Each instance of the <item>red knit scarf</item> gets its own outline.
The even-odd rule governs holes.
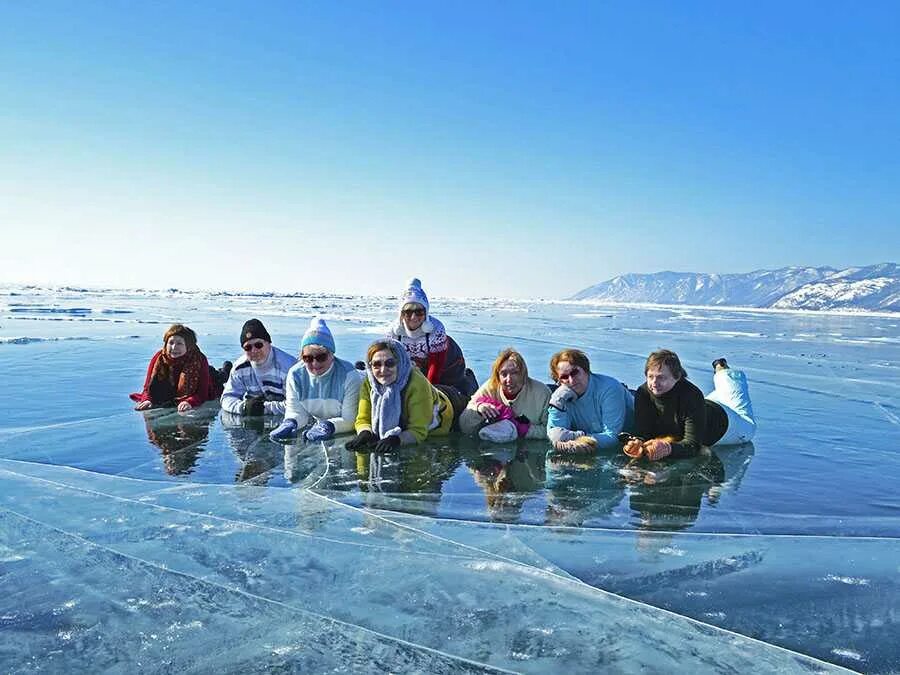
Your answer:
[[[167,378],[176,391],[176,402],[180,402],[195,394],[199,386],[202,364],[202,354],[196,346],[191,346],[183,356],[175,358],[169,356],[164,346],[159,357],[156,361],[151,381],[158,378],[162,380]]]

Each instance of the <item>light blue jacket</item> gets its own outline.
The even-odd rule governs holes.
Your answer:
[[[334,358],[332,366],[327,372],[320,376],[311,375],[301,360],[291,368],[287,376],[285,406],[285,419],[292,419],[296,421],[299,429],[316,420],[327,420],[334,424],[336,435],[352,431],[357,414],[360,385],[364,377],[364,373],[345,360]]]
[[[634,425],[634,401],[632,393],[619,381],[606,375],[591,373],[586,391],[580,396],[563,404],[564,411],[550,405],[548,412],[547,435],[552,442],[558,441],[565,430],[574,431],[582,431],[596,439],[599,448],[610,448],[618,445],[617,435],[624,430],[632,429]]]

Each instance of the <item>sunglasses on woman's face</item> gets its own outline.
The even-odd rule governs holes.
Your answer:
[[[265,343],[261,341],[256,341],[258,342],[244,344],[243,347],[244,351],[249,352],[254,349],[259,350],[263,349]]]
[[[405,316],[425,316],[425,310],[420,308],[421,309],[406,309],[401,312]]]
[[[382,361],[378,361],[378,360],[370,362],[370,366],[371,366],[373,370],[378,369],[384,368],[389,369],[393,369],[396,365],[396,360],[390,358]]]
[[[574,367],[567,373],[558,373],[556,378],[560,381],[570,380],[576,377],[582,370],[578,367]]]
[[[321,364],[327,361],[329,354],[327,353],[318,353],[316,354],[311,354],[301,355],[301,358],[304,363],[309,364],[314,361]]]

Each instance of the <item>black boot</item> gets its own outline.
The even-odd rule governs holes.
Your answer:
[[[224,386],[224,384],[228,381],[233,365],[231,361],[225,360],[222,366],[217,372],[218,383]]]

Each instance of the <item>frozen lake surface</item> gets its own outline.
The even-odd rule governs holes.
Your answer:
[[[711,389],[710,360],[722,356],[747,372],[760,427],[753,444],[716,450],[694,459],[628,468],[620,455],[556,458],[542,441],[497,447],[454,436],[381,458],[345,451],[345,436],[327,444],[271,444],[261,419],[242,421],[220,413],[215,403],[182,415],[171,411],[134,412],[127,394],[138,389],[166,326],[178,320],[193,327],[211,364],[238,357],[240,325],[254,315],[263,320],[278,345],[293,353],[312,314],[326,316],[342,357],[357,361],[396,307],[394,298],[306,295],[291,297],[0,288],[0,577],[0,665],[3,671],[146,671],[459,672],[759,672],[900,672],[900,317],[798,314],[743,310],[602,307],[581,304],[432,299],[432,309],[459,343],[481,382],[499,349],[512,345],[524,353],[533,377],[546,380],[549,356],[566,345],[587,351],[594,369],[637,386],[647,352],[662,346],[677,350],[696,385]]]

